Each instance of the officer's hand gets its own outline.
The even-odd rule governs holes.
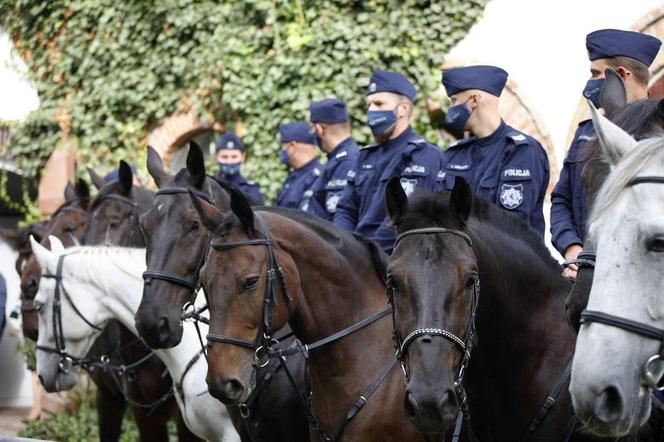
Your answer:
[[[574,244],[569,246],[565,251],[564,257],[566,261],[577,259],[578,255],[583,251],[583,247],[578,244]],[[575,263],[565,267],[562,273],[562,276],[572,281],[575,281],[578,269],[578,267]]]

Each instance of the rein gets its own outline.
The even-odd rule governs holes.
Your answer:
[[[617,328],[650,339],[655,340],[660,342],[660,348],[659,353],[650,357],[644,365],[642,369],[643,380],[648,388],[661,391],[664,391],[664,384],[657,373],[662,371],[658,369],[657,364],[661,365],[664,361],[664,330],[642,322],[610,314],[604,312],[585,309],[582,311],[580,322],[584,324],[598,323]],[[664,177],[660,176],[637,176],[628,181],[625,187],[628,188],[640,184],[664,184]],[[582,263],[581,265],[585,264],[589,267],[595,267],[595,254],[591,252],[583,252],[579,257],[583,254],[587,262]]]

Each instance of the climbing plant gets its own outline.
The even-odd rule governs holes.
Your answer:
[[[244,172],[257,181],[271,199],[275,195],[286,171],[277,161],[279,123],[308,118],[308,101],[334,95],[348,101],[355,136],[362,144],[370,141],[365,122],[365,92],[372,69],[388,69],[402,72],[414,81],[419,91],[415,127],[421,134],[438,141],[425,106],[428,99],[440,100],[439,79],[443,57],[479,17],[488,0],[244,0],[213,1],[177,0],[126,2],[107,0],[17,0],[0,2],[0,25],[12,38],[19,53],[26,62],[40,98],[40,108],[12,132],[10,143],[14,155],[28,174],[37,175],[51,151],[65,141],[77,148],[79,163],[109,171],[121,157],[143,166],[146,134],[163,118],[179,109],[194,108],[203,122],[219,121],[232,128],[241,123],[251,155]]]

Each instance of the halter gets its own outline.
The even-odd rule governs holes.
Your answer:
[[[589,324],[594,322],[621,329],[626,331],[649,339],[660,341],[660,348],[659,353],[650,357],[642,368],[645,384],[648,388],[657,390],[664,391],[664,385],[658,385],[658,377],[655,372],[658,370],[652,365],[658,363],[664,364],[664,330],[645,323],[618,316],[612,315],[607,313],[585,309],[581,314],[581,318],[580,322]],[[638,176],[633,178],[626,184],[626,188],[645,183],[664,184],[664,177],[658,176]],[[587,261],[579,264],[584,264],[589,267],[594,267],[595,261],[595,253],[589,252],[584,254]]]
[[[462,415],[468,420],[468,410],[467,399],[463,383],[465,372],[471,357],[473,343],[476,330],[475,322],[476,312],[479,301],[480,287],[479,278],[476,278],[473,287],[473,295],[471,309],[466,335],[463,339],[446,329],[433,327],[419,328],[413,330],[403,339],[397,330],[396,319],[396,310],[394,306],[394,287],[388,283],[388,296],[392,305],[393,335],[396,351],[396,357],[400,362],[406,381],[411,377],[407,365],[405,355],[410,344],[422,337],[428,337],[439,336],[455,345],[462,353],[462,359],[454,380],[455,392],[459,401]],[[424,227],[405,231],[398,235],[395,242],[395,249],[401,240],[411,235],[432,234],[449,234],[457,236],[464,240],[472,250],[472,240],[469,235],[462,231],[443,227]]]
[[[272,334],[272,305],[278,305],[275,279],[278,279],[284,296],[289,304],[293,301],[288,288],[283,270],[277,263],[274,250],[272,237],[266,222],[261,214],[255,212],[255,217],[263,232],[263,239],[258,239],[221,243],[210,243],[210,247],[216,250],[225,251],[240,247],[251,246],[265,246],[267,250],[267,282],[263,305],[263,333],[255,341],[251,341],[222,335],[209,333],[207,337],[208,345],[215,343],[226,343],[254,350],[253,365],[261,367],[266,366],[269,362],[268,354],[271,347],[277,343]]]
[[[63,266],[66,255],[59,256],[55,275],[51,274],[42,274],[42,278],[46,278],[55,279],[56,283],[52,313],[53,333],[55,343],[55,347],[51,347],[39,345],[36,346],[37,350],[60,355],[62,359],[58,365],[59,372],[68,373],[68,365],[79,365],[83,367],[87,366],[92,360],[88,358],[82,358],[71,355],[67,352],[63,330],[61,306],[61,295],[63,294],[68,303],[70,304],[77,316],[83,320],[87,325],[96,330],[101,331],[103,330],[91,322],[84,316],[76,306],[63,285]]]

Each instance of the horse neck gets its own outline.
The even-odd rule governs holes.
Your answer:
[[[493,226],[484,223],[473,229],[474,247],[478,262],[481,287],[476,325],[478,344],[473,351],[466,383],[471,396],[471,407],[478,409],[492,406],[479,398],[473,407],[472,397],[505,397],[511,400],[502,404],[500,410],[490,409],[484,417],[493,423],[492,432],[503,426],[506,431],[515,431],[506,426],[514,423],[518,416],[524,419],[530,419],[563,372],[573,352],[574,336],[566,321],[563,302],[570,285],[560,276],[560,269],[520,239]],[[522,379],[534,379],[525,383]]]
[[[141,300],[143,285],[142,274],[144,268],[137,269],[135,273],[130,275],[117,269],[112,262],[103,262],[98,265],[104,265],[104,270],[93,276],[88,274],[85,282],[98,288],[105,295],[99,301],[112,317],[124,325],[134,336],[139,337],[135,324],[134,318]],[[166,349],[156,349],[152,350],[166,366],[173,379],[178,380],[183,372],[187,363],[197,352],[200,347],[193,324],[184,323],[182,340],[180,344],[172,348]],[[207,325],[201,324],[203,336],[207,333]],[[121,252],[125,252],[122,247],[117,249]],[[81,265],[76,265],[76,269],[81,269]]]
[[[371,257],[367,252],[360,256],[349,247],[342,253],[310,229],[296,222],[289,220],[282,229],[273,231],[278,248],[277,259],[282,267],[293,272],[296,276],[288,280],[298,282],[288,287],[295,299],[296,307],[289,320],[291,327],[300,340],[305,343],[312,343],[358,322],[388,307],[385,287],[380,280]],[[384,318],[362,330],[312,352],[312,362],[323,361],[325,355],[331,358],[330,364],[322,363],[333,369],[341,360],[347,368],[350,354],[356,352],[361,339],[368,333],[374,334],[383,329],[387,339],[376,338],[371,344],[372,348],[384,347],[388,353],[392,353],[392,345],[389,319]],[[339,358],[338,354],[346,354],[347,358]]]

